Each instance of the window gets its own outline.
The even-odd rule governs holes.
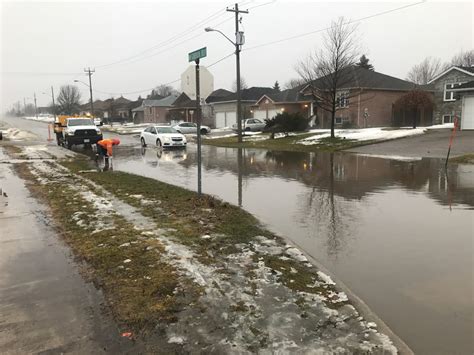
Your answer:
[[[453,121],[453,116],[451,115],[443,115],[443,123],[452,123]]]
[[[451,90],[463,84],[464,83],[453,83],[449,84],[445,84],[444,97],[444,101],[455,101],[454,92],[452,91]]]
[[[349,92],[338,92],[336,96],[336,107],[339,108],[347,108],[349,105]]]
[[[335,117],[335,124],[339,124],[338,125],[342,124],[343,120],[343,118],[341,117]]]

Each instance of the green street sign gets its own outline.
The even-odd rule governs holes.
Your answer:
[[[207,56],[207,47],[204,47],[200,49],[195,51],[188,54],[189,62],[192,62],[197,60],[198,59],[203,58]]]

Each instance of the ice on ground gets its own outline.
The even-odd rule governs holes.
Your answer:
[[[177,336],[173,336],[169,338],[168,343],[181,344],[183,344],[185,341],[183,337]]]
[[[34,121],[50,123],[54,123],[54,116],[52,115],[44,114],[40,114],[36,117],[37,116],[27,116],[22,118],[25,119]]]
[[[412,129],[392,129],[390,130],[378,127],[380,128],[351,129],[345,129],[335,130],[335,136],[338,138],[361,141],[374,140],[386,140],[419,135],[426,133],[426,128],[424,127]],[[328,132],[323,133],[308,137],[297,142],[299,144],[308,145],[319,144],[320,139],[330,137],[330,133]]]
[[[335,283],[331,278],[331,277],[324,273],[320,271],[317,272],[317,273],[320,279],[325,283],[329,285],[335,285]]]
[[[16,141],[30,140],[38,137],[32,133],[14,128],[9,128],[5,130],[2,130],[3,137],[4,137],[9,140]]]

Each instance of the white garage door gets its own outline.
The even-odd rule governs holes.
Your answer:
[[[461,129],[463,130],[474,129],[474,96],[465,96],[463,100],[463,106],[461,124]]]
[[[267,118],[267,111],[265,110],[254,110],[253,117],[259,119],[263,121],[264,120]],[[268,110],[268,118],[272,118],[280,112],[279,110]]]
[[[219,112],[217,113],[216,114],[216,128],[220,128],[229,127],[236,123],[236,112]]]

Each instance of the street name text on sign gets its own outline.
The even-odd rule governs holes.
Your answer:
[[[198,59],[203,58],[207,56],[207,47],[204,47],[200,49],[189,53],[188,56],[189,62],[192,62],[197,60]]]

